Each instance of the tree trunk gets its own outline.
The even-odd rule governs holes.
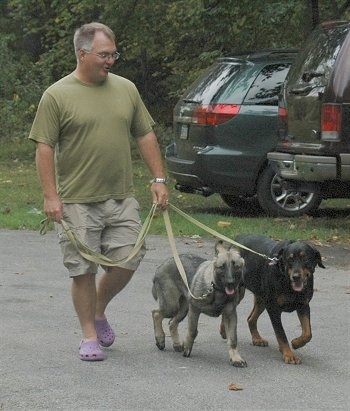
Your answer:
[[[312,29],[314,29],[319,23],[319,9],[318,0],[311,0],[311,6],[312,24]]]

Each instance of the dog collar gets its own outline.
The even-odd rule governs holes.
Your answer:
[[[218,291],[222,291],[220,292],[224,291],[219,288],[219,286],[218,288],[214,282],[211,282],[211,292],[215,291],[213,290]]]
[[[202,299],[203,298],[209,297],[214,291],[223,291],[219,289],[214,283],[215,282],[211,282],[211,283],[210,287],[206,290],[206,293],[202,295]]]

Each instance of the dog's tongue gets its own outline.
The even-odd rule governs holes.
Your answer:
[[[299,292],[303,290],[304,286],[302,281],[297,281],[299,282],[294,282],[292,283],[292,287],[294,291]]]
[[[225,287],[225,293],[228,295],[233,295],[235,291],[233,288],[231,288]]]

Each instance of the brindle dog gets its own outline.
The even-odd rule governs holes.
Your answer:
[[[242,287],[242,273],[244,261],[230,244],[218,241],[215,246],[215,258],[211,261],[207,261],[197,256],[183,253],[180,257],[186,273],[191,292],[197,299],[190,295],[173,258],[167,260],[157,269],[153,281],[152,294],[159,303],[159,308],[152,311],[156,344],[161,351],[165,348],[165,335],[162,325],[163,318],[170,318],[169,325],[170,334],[173,342],[174,351],[183,351],[184,357],[189,357],[198,331],[198,321],[201,313],[214,317],[222,316],[222,322],[227,336],[229,351],[230,363],[237,367],[246,367],[246,362],[241,357],[237,348],[237,317],[236,308],[243,297],[245,291]],[[187,335],[181,345],[178,330],[178,324],[188,315],[188,326]]]
[[[281,320],[281,312],[291,312],[296,311],[302,328],[301,336],[292,340],[291,344],[294,349],[298,349],[310,341],[312,337],[310,319],[310,309],[309,304],[313,295],[313,276],[316,266],[323,267],[320,251],[303,241],[275,241],[262,235],[251,234],[236,236],[236,241],[250,249],[272,258],[276,258],[275,262],[271,262],[260,256],[244,249],[240,249],[240,254],[245,260],[243,279],[244,286],[254,294],[254,307],[248,318],[248,323],[252,338],[253,345],[260,346],[267,346],[268,342],[260,336],[257,327],[257,320],[266,307],[274,330],[284,362],[290,364],[298,364],[302,361],[290,348]]]

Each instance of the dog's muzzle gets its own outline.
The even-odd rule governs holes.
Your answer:
[[[307,278],[303,279],[300,273],[293,273],[291,277],[291,284],[294,291],[299,292],[303,291],[304,288],[307,282]]]
[[[235,287],[233,285],[231,286],[232,285],[227,285],[224,290],[225,290],[226,295],[230,296],[234,295],[236,290],[235,291]]]

